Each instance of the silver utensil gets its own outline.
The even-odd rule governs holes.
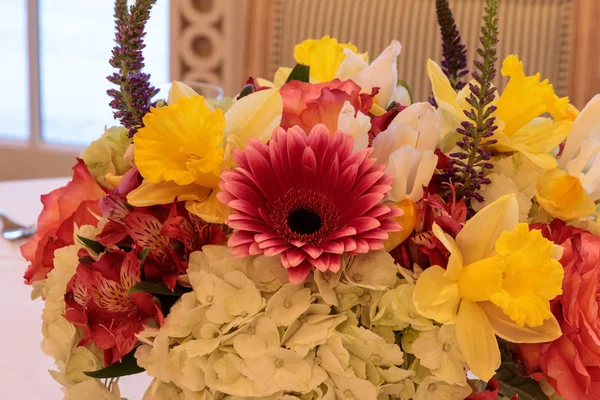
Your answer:
[[[36,225],[26,226],[17,223],[12,220],[0,209],[0,221],[2,225],[2,229],[1,233],[3,238],[10,241],[14,241],[31,237],[35,234],[36,229]]]

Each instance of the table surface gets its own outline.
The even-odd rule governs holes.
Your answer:
[[[23,283],[22,277],[27,264],[21,257],[18,242],[9,242],[0,237],[0,281],[2,285],[0,292],[0,314],[2,318],[2,327],[0,333],[0,399],[17,399],[30,400],[37,399],[56,400],[64,398],[60,384],[54,381],[47,371],[53,368],[53,359],[42,352],[39,346],[42,340],[41,327],[41,316],[44,304],[42,300],[30,301],[31,288]],[[0,182],[0,208],[17,222],[24,224],[33,224],[42,208],[40,195],[64,185],[70,178],[54,178],[48,179]],[[131,400],[140,400],[151,379],[143,373],[133,376],[121,378],[120,385],[122,396]]]

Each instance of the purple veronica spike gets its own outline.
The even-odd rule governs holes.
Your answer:
[[[446,178],[460,187],[459,194],[466,198],[469,205],[471,199],[483,202],[483,197],[478,192],[483,185],[488,185],[490,181],[486,176],[488,170],[493,168],[493,164],[489,162],[491,157],[487,147],[497,142],[492,137],[497,128],[493,114],[497,109],[492,103],[494,99],[496,90],[492,83],[496,73],[495,64],[497,60],[496,45],[498,41],[498,0],[486,0],[485,14],[480,39],[482,47],[476,52],[483,58],[474,62],[476,70],[471,73],[477,84],[469,84],[470,95],[465,99],[472,108],[463,111],[468,120],[462,123],[457,132],[463,136],[456,144],[462,151],[450,154],[452,165],[445,172]]]
[[[119,120],[123,126],[129,130],[130,137],[134,135],[138,128],[143,126],[142,117],[149,111],[152,97],[159,91],[149,84],[150,75],[142,72],[144,65],[144,60],[142,52],[145,46],[143,39],[146,34],[144,30],[150,15],[150,10],[157,0],[137,0],[127,11],[127,0],[116,0],[115,6],[116,44],[112,51],[112,56],[109,62],[111,66],[119,70],[106,78],[118,88],[107,90],[107,93],[112,99],[109,104],[114,111],[114,117]]]

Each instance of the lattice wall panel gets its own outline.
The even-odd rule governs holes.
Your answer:
[[[241,41],[244,21],[244,8],[242,2],[238,0],[171,0],[171,79],[186,81],[203,81],[218,84],[224,88],[226,95],[232,95],[238,91],[242,82],[240,66],[242,62],[242,51],[243,45]]]

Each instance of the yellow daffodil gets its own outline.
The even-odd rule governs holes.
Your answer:
[[[182,97],[173,105],[152,109],[143,119],[144,127],[140,128],[134,139],[136,164],[142,176],[152,183],[160,183],[161,180],[174,182],[180,186],[188,185],[194,183],[206,188],[216,188],[218,183],[224,152],[222,147],[225,118],[221,110],[211,112],[206,105],[202,96]]]
[[[320,82],[326,82],[334,79],[339,67],[346,56],[344,51],[347,47],[354,53],[358,52],[357,47],[349,43],[339,43],[337,39],[327,35],[319,39],[309,39],[295,46],[294,51],[294,58],[296,62],[310,67],[310,78]]]
[[[255,138],[267,142],[275,128],[280,124],[283,107],[281,97],[276,89],[258,91],[235,102],[223,116],[222,110],[214,110],[190,88],[175,81],[170,92],[167,106],[152,109],[143,119],[144,127],[139,130],[134,138],[134,154],[135,162],[144,180],[140,186],[128,195],[128,202],[135,206],[147,206],[159,204],[168,204],[174,201],[186,201],[186,208],[208,222],[223,223],[228,213],[228,208],[216,199],[221,171],[234,167],[231,155],[233,150],[244,148],[249,138]]]
[[[571,220],[590,215],[594,213],[596,208],[595,202],[600,200],[600,150],[600,95],[596,95],[587,105],[575,121],[572,132],[566,141],[559,163],[559,168],[545,172],[540,178],[537,184],[536,199],[543,209],[553,217],[565,220]]]
[[[516,55],[510,55],[503,61],[502,75],[510,78],[505,90],[494,102],[497,109],[495,113],[497,129],[493,138],[498,141],[492,148],[499,152],[521,152],[539,166],[545,169],[556,168],[556,159],[549,153],[554,149],[566,138],[578,113],[576,109],[569,104],[568,98],[560,98],[554,93],[553,86],[546,80],[540,81],[540,73],[533,76],[525,76],[522,63]],[[449,80],[435,61],[429,60],[427,68],[436,101],[444,123],[442,132],[444,135],[456,129],[462,121],[468,120],[462,111],[473,109],[466,101],[469,94],[469,84],[457,94],[451,86]],[[540,117],[548,112],[553,118]],[[470,82],[476,85],[475,81]]]
[[[447,268],[433,266],[425,270],[417,281],[413,297],[418,311],[424,316],[444,324],[455,324],[458,344],[471,370],[476,376],[485,381],[491,378],[500,364],[500,353],[495,335],[514,343],[534,343],[552,341],[561,335],[560,327],[550,310],[550,300],[562,293],[563,268],[557,260],[561,255],[561,248],[544,238],[539,230],[530,231],[527,224],[518,223],[518,203],[514,195],[506,195],[483,209],[468,221],[455,240],[434,224],[434,233],[450,253]]]

